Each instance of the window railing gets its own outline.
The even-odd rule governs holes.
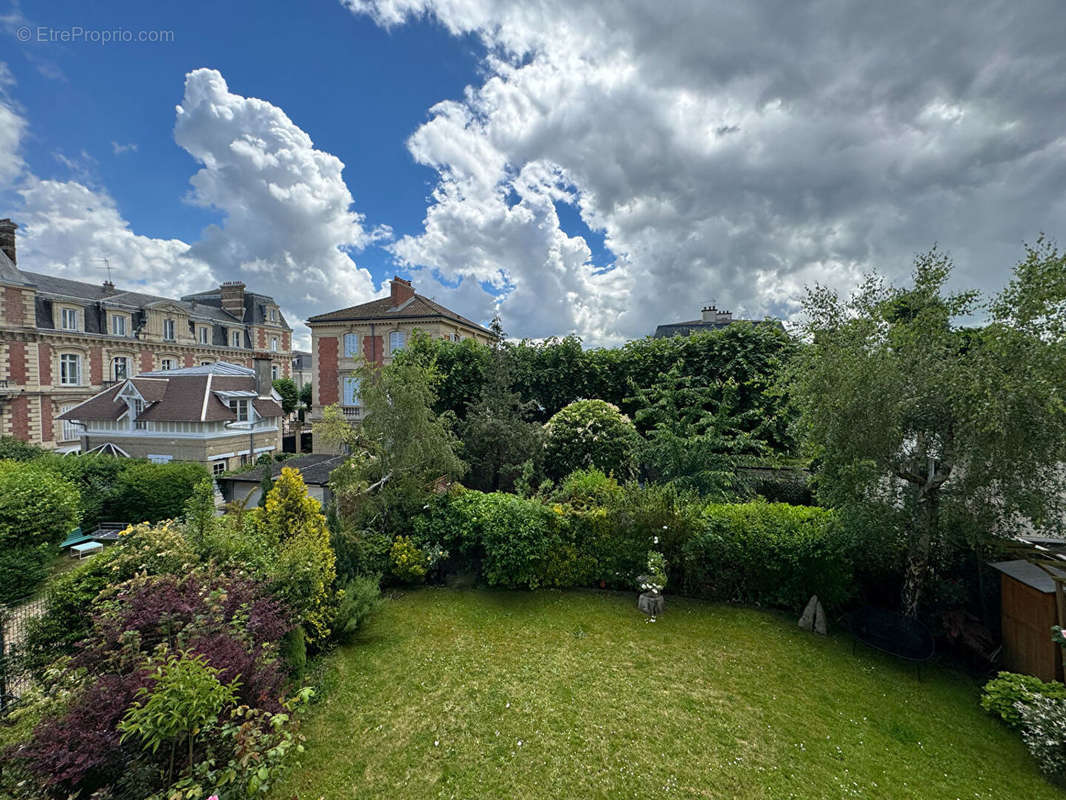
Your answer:
[[[353,419],[361,418],[362,414],[362,408],[358,406],[342,406],[342,412],[346,418]]]

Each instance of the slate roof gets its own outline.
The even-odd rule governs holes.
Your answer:
[[[276,479],[280,474],[283,467],[291,467],[299,469],[305,484],[321,486],[328,483],[330,473],[345,462],[349,456],[343,455],[331,455],[315,454],[311,455],[300,456],[271,464],[271,476]],[[262,467],[234,475],[221,477],[219,480],[259,484],[262,479]]]
[[[138,416],[139,420],[159,422],[189,422],[236,421],[236,414],[217,393],[229,391],[241,391],[253,394],[252,404],[258,414],[266,418],[283,416],[283,410],[271,391],[271,397],[255,397],[255,373],[252,369],[224,362],[217,362],[210,365],[144,373],[103,391],[81,404],[60,415],[58,419],[81,420],[118,420],[125,412],[128,406],[117,395],[131,382],[145,400],[145,408]]]
[[[657,325],[653,338],[662,338],[679,335],[686,336],[694,333],[719,330],[734,324],[761,325],[769,325],[784,329],[783,324],[778,320],[767,319],[762,320],[734,319],[726,321],[711,321],[695,320]]]
[[[269,296],[245,290],[243,295],[244,301],[244,316],[242,321],[248,324],[268,324],[267,313],[267,305],[277,305],[276,301]],[[204,304],[221,309],[221,292],[219,287],[211,290],[182,296],[181,300],[197,304]],[[282,314],[279,307],[276,322],[289,327]],[[232,318],[228,312],[221,312]]]
[[[394,319],[446,319],[472,327],[487,334],[492,335],[490,330],[422,295],[415,293],[413,297],[398,306],[394,306],[391,297],[382,298],[348,308],[313,316],[307,320],[308,324],[351,321],[388,321]]]

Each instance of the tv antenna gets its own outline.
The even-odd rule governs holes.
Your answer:
[[[109,257],[103,257],[96,260],[102,261],[104,263],[104,267],[99,268],[107,271],[107,279],[109,283],[112,283],[112,269],[110,263]]]

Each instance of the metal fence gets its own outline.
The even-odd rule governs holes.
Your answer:
[[[0,606],[0,714],[4,713],[31,685],[32,679],[22,657],[22,651],[32,620],[44,614],[47,601],[43,598],[21,600],[6,606]]]

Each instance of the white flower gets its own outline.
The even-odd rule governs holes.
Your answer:
[[[521,740],[517,740],[517,746],[521,747],[523,743],[523,741]]]
[[[657,536],[653,537],[653,543],[657,545],[658,543],[659,545],[659,538],[660,537]]]
[[[439,740],[435,740],[434,743],[434,747],[439,746]]]

